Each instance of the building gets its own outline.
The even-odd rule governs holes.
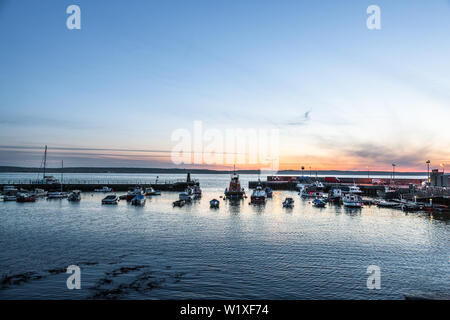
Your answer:
[[[444,174],[444,172],[439,172],[439,170],[437,169],[433,169],[435,170],[432,170],[430,178],[431,182],[430,185],[433,187],[450,187],[450,174],[448,173]]]

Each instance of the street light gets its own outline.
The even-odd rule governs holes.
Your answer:
[[[370,167],[368,166],[366,166],[368,175],[368,178],[370,178]]]

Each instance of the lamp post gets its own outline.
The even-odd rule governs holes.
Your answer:
[[[368,177],[370,180],[370,168],[368,165],[367,168]]]
[[[430,165],[431,161],[429,160],[426,161],[427,167],[427,172],[428,180],[428,184],[430,181]]]
[[[305,167],[303,165],[301,168],[302,172],[302,176],[304,176],[304,171]]]

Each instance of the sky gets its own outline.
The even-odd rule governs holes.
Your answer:
[[[61,160],[68,166],[180,167],[229,168],[232,162],[220,161],[226,154],[239,152],[226,144],[226,131],[236,129],[278,132],[277,151],[256,161],[239,163],[241,170],[258,168],[276,158],[280,169],[299,169],[301,165],[315,169],[366,170],[390,170],[395,162],[398,171],[425,171],[425,160],[430,160],[433,168],[450,161],[450,0],[417,1],[413,0],[381,1],[222,0],[152,1],[0,0],[0,165],[39,167],[45,144],[49,147],[49,166],[58,166]],[[212,132],[224,148],[216,162],[177,163],[173,161],[173,151],[179,143],[173,136],[182,129],[195,141],[195,125],[202,123],[202,144],[191,143],[191,155],[204,153],[209,144],[204,131]],[[68,30],[66,7],[74,4],[81,8],[81,30]],[[368,5],[379,5],[381,12],[381,30],[369,30],[366,25]]]

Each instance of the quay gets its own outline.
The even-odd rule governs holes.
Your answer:
[[[78,190],[85,192],[92,192],[105,186],[112,188],[114,192],[119,191],[126,191],[132,188],[138,187],[147,188],[151,187],[158,191],[184,191],[189,186],[200,186],[199,181],[190,178],[190,174],[188,174],[187,179],[173,180],[166,180],[162,181],[156,180],[152,181],[148,180],[121,180],[103,179],[99,180],[91,179],[71,179],[63,180],[63,183],[46,183],[38,181],[28,180],[16,180],[0,181],[0,190],[3,190],[3,186],[13,186],[19,189],[31,190],[38,189],[42,189],[46,191],[62,191]]]

